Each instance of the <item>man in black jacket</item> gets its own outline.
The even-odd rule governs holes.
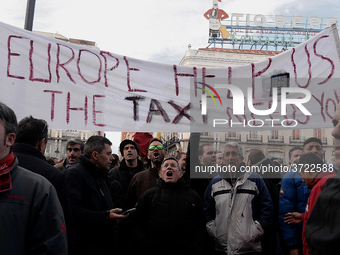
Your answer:
[[[117,214],[123,210],[119,208],[115,208],[110,194],[108,172],[110,168],[110,164],[113,158],[111,147],[112,143],[107,138],[100,136],[91,136],[86,142],[84,150],[84,155],[80,156],[78,162],[69,168],[67,172],[67,181],[70,199],[77,237],[77,251],[79,255],[85,255],[102,254],[100,255],[114,254],[116,247],[115,240],[116,224],[128,216]]]
[[[19,160],[19,166],[23,167],[33,172],[44,176],[55,188],[58,194],[59,200],[64,212],[66,224],[69,250],[69,254],[75,254],[76,244],[76,239],[73,220],[67,190],[65,174],[46,162],[46,159],[44,155],[48,137],[48,126],[45,120],[34,118],[31,116],[23,119],[18,123],[18,131],[14,145],[12,146],[12,150]]]
[[[140,198],[137,205],[135,213],[131,215],[132,228],[131,231],[132,242],[139,253],[156,254],[201,254],[205,252],[205,245],[207,238],[205,227],[205,218],[202,201],[197,193],[190,188],[190,184],[188,179],[184,177],[177,161],[173,158],[164,159],[159,176],[162,178],[158,181],[157,186],[146,191]]]
[[[120,144],[120,152],[124,159],[120,163],[120,165],[110,170],[109,175],[115,180],[119,182],[122,186],[122,190],[125,196],[126,196],[129,185],[134,175],[144,170],[144,165],[142,161],[138,159],[139,153],[140,155],[140,150],[138,144],[131,140],[125,138]]]

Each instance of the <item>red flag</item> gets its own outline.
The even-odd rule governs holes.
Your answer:
[[[154,137],[149,133],[136,132],[133,136],[133,141],[135,141],[138,145],[140,149],[140,155],[142,159],[146,161],[147,159],[148,149],[149,141]]]

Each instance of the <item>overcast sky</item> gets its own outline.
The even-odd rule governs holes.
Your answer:
[[[93,1],[83,0],[59,0],[55,1],[43,0],[36,0],[36,4],[33,30],[52,32],[57,32],[67,37],[95,41],[100,49],[135,58],[172,64],[178,64],[183,57],[189,43],[196,49],[208,46],[208,21],[202,16],[208,9],[212,8],[213,0],[126,0],[122,1],[114,0],[97,0]],[[235,13],[272,15],[332,17],[338,17],[340,10],[340,4],[335,1],[325,1],[306,0],[298,1],[248,0],[244,1],[236,0],[227,1],[223,0],[219,4],[219,8],[224,9],[228,14]],[[1,0],[0,21],[23,28],[26,11],[26,0]]]
[[[93,1],[85,0],[36,0],[33,30],[49,32],[57,32],[67,37],[95,41],[100,49],[121,55],[151,61],[173,64],[178,64],[181,60],[190,43],[194,49],[206,47],[208,43],[208,22],[202,15],[213,6],[213,0],[97,0]],[[247,0],[243,1],[237,0],[222,0],[218,6],[229,14],[233,13],[294,16],[339,17],[340,9],[340,3],[336,1],[325,0],[321,1],[311,0],[289,1],[265,0]],[[20,28],[24,27],[27,0],[0,0],[0,21]]]

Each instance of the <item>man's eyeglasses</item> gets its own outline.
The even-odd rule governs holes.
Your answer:
[[[156,145],[152,145],[149,147],[149,151],[152,151],[156,149],[157,148],[159,150],[163,150],[163,145],[158,145],[154,146]]]

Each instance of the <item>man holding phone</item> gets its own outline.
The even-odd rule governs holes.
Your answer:
[[[107,138],[100,136],[91,136],[86,142],[84,150],[84,155],[80,156],[78,162],[70,167],[66,173],[68,188],[77,237],[77,254],[86,255],[100,254],[105,255],[114,254],[117,248],[116,242],[117,236],[117,228],[116,224],[125,219],[129,215],[120,215],[122,209],[114,207],[108,183],[109,182],[108,173],[112,159],[113,159],[111,147],[112,143]]]

